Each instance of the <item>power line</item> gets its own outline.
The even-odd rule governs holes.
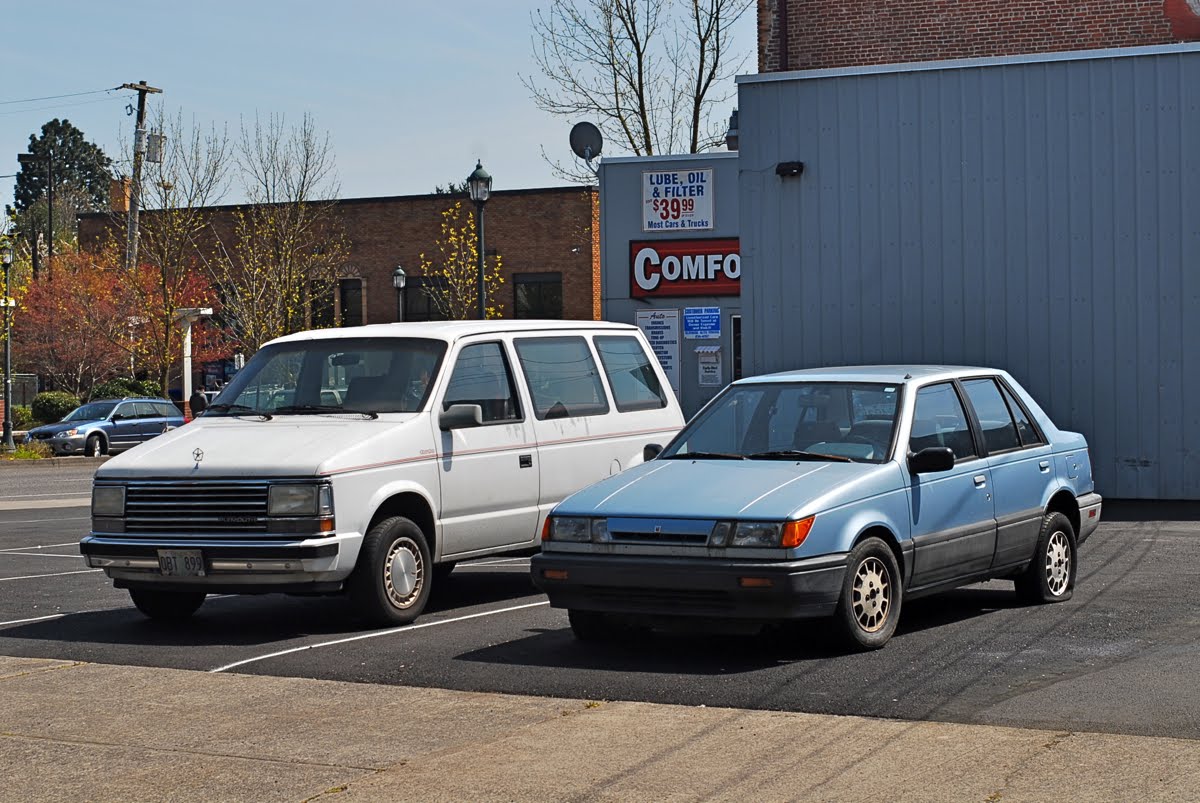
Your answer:
[[[112,102],[114,100],[120,100],[120,98],[106,98],[96,100],[92,100],[72,103],[58,104],[36,107],[30,107],[21,109],[4,111],[0,112],[0,116],[6,116],[20,114],[24,114],[37,111],[54,109],[69,108],[100,103]]]
[[[95,94],[113,92],[123,88],[119,86],[112,88],[82,92],[17,100],[0,101],[0,105],[8,105],[35,102]]]

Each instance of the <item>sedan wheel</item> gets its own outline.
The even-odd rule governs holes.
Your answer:
[[[1066,601],[1072,597],[1077,569],[1075,532],[1070,520],[1061,513],[1048,513],[1044,518],[1034,554],[1028,568],[1016,580],[1016,591],[1022,600],[1031,603],[1049,603]]]
[[[901,576],[897,560],[889,545],[880,538],[870,537],[857,544],[847,558],[847,570],[834,618],[838,632],[844,642],[853,649],[861,650],[878,649],[890,639],[897,626],[902,600]]]
[[[860,627],[866,632],[873,633],[880,631],[887,619],[887,614],[891,606],[891,588],[887,571],[882,562],[875,558],[869,558],[860,564],[853,584],[853,611]]]

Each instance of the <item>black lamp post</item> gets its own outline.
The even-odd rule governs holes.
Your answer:
[[[3,301],[4,309],[4,332],[5,336],[4,357],[4,399],[3,438],[0,442],[0,451],[11,451],[15,449],[13,438],[13,421],[11,408],[12,394],[11,371],[11,313],[13,302],[11,294],[12,249],[10,243],[6,241],[0,248],[0,257],[5,275],[5,289]]]
[[[477,161],[477,166],[467,179],[470,197],[475,203],[476,209],[479,297],[479,316],[481,320],[485,319],[487,309],[485,279],[484,222],[484,206],[490,195],[492,177],[482,168],[481,161]]]
[[[392,273],[392,284],[396,291],[397,303],[397,309],[396,318],[397,322],[403,322],[404,318],[403,297],[403,293],[406,283],[406,274],[401,266],[397,266]]]

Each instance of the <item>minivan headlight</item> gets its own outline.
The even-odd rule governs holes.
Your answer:
[[[730,542],[730,546],[741,547],[778,547],[780,543],[780,522],[738,522]]]
[[[327,485],[293,484],[280,484],[270,486],[268,498],[268,516],[305,516],[328,515],[333,513],[332,488]]]
[[[125,509],[125,486],[93,486],[91,515],[99,517],[123,517]]]

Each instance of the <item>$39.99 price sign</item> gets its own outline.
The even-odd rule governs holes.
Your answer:
[[[643,197],[643,231],[705,230],[714,228],[713,215],[713,169],[706,168],[690,170],[643,171],[642,175]]]

